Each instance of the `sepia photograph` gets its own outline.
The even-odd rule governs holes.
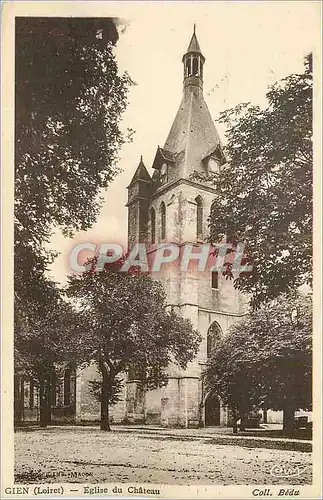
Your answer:
[[[4,146],[2,158],[2,462],[2,498],[66,497],[111,498],[118,496],[149,498],[321,498],[321,314],[322,304],[320,276],[321,235],[321,3],[316,1],[264,2],[104,2],[4,2],[2,32],[2,123],[9,123],[2,135]]]

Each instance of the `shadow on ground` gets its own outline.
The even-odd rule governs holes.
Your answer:
[[[312,452],[312,442],[305,441],[306,437],[286,438],[281,430],[255,429],[256,430],[241,431],[237,434],[231,434],[229,428],[216,428],[213,432],[210,428],[208,433],[203,429],[181,429],[171,430],[160,428],[152,428],[140,426],[132,426],[128,428],[124,426],[114,426],[110,433],[127,434],[135,434],[146,440],[152,439],[159,441],[169,441],[186,442],[199,441],[211,445],[232,446],[236,446],[248,448],[260,448],[302,452],[308,453]],[[34,425],[32,426],[25,426],[17,428],[15,432],[35,432],[39,431],[54,433],[59,427],[54,426],[50,426],[44,429]],[[97,432],[99,427],[91,426],[73,426],[75,428],[86,433]],[[69,431],[72,426],[66,426],[59,426],[60,431]]]

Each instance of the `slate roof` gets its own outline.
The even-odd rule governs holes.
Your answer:
[[[174,160],[174,155],[172,152],[158,146],[154,161],[152,167],[156,169],[160,168],[161,167],[163,163],[174,163],[175,159]]]
[[[141,180],[150,182],[151,180],[151,178],[143,162],[142,156],[141,156],[139,164],[131,181],[129,185],[129,186],[135,183],[136,181]]]
[[[190,43],[187,50],[187,53],[192,53],[190,52],[198,53],[202,54],[200,46],[194,30]]]
[[[221,147],[221,141],[212,118],[203,97],[202,89],[196,86],[189,86],[184,89],[183,98],[167,138],[165,143],[164,148],[174,154],[184,151],[186,168],[185,176],[188,176],[196,170],[200,170],[202,160],[205,156],[205,151],[214,150],[219,144]]]
[[[208,151],[215,151],[218,147],[222,149],[221,141],[218,133],[203,96],[203,91],[199,83],[194,81],[194,76],[188,85],[184,85],[183,95],[181,103],[165,143],[164,149],[173,154],[174,159],[179,152],[184,152],[184,170],[181,174],[188,178],[195,171],[200,171],[203,169],[202,162]],[[198,52],[202,54],[196,35],[194,26],[194,31],[188,48],[188,52]]]
[[[191,54],[200,54],[203,63],[205,62],[205,58],[203,54],[202,53],[197,37],[195,31],[195,24],[194,26],[194,31],[189,44],[187,51],[183,56],[182,61],[184,61],[186,55]]]

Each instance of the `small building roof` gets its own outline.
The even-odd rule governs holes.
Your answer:
[[[152,167],[155,169],[159,169],[162,165],[164,163],[174,163],[175,160],[174,155],[172,152],[158,146],[154,161]]]

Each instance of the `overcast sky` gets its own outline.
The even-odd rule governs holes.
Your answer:
[[[136,132],[133,141],[122,148],[120,165],[124,172],[118,175],[105,193],[105,203],[95,225],[90,231],[77,234],[73,241],[65,239],[59,234],[54,236],[51,243],[52,247],[61,253],[52,268],[52,277],[63,282],[69,272],[68,261],[70,250],[75,244],[86,241],[97,243],[101,242],[126,243],[127,231],[127,187],[142,155],[149,171],[158,145],[163,146],[181,99],[183,70],[181,59],[189,43],[195,22],[197,36],[206,61],[204,67],[204,95],[212,116],[216,120],[220,112],[242,102],[249,102],[265,106],[265,93],[268,86],[291,73],[301,71],[303,58],[308,52],[319,52],[319,41],[320,19],[319,2],[275,2],[246,2],[142,3],[100,4],[99,12],[89,3],[82,8],[82,15],[94,15],[119,17],[123,19],[119,26],[120,37],[115,51],[120,71],[127,70],[137,85],[130,88],[129,105],[123,117],[122,128],[132,127]],[[223,126],[217,125],[221,138],[225,142]]]

